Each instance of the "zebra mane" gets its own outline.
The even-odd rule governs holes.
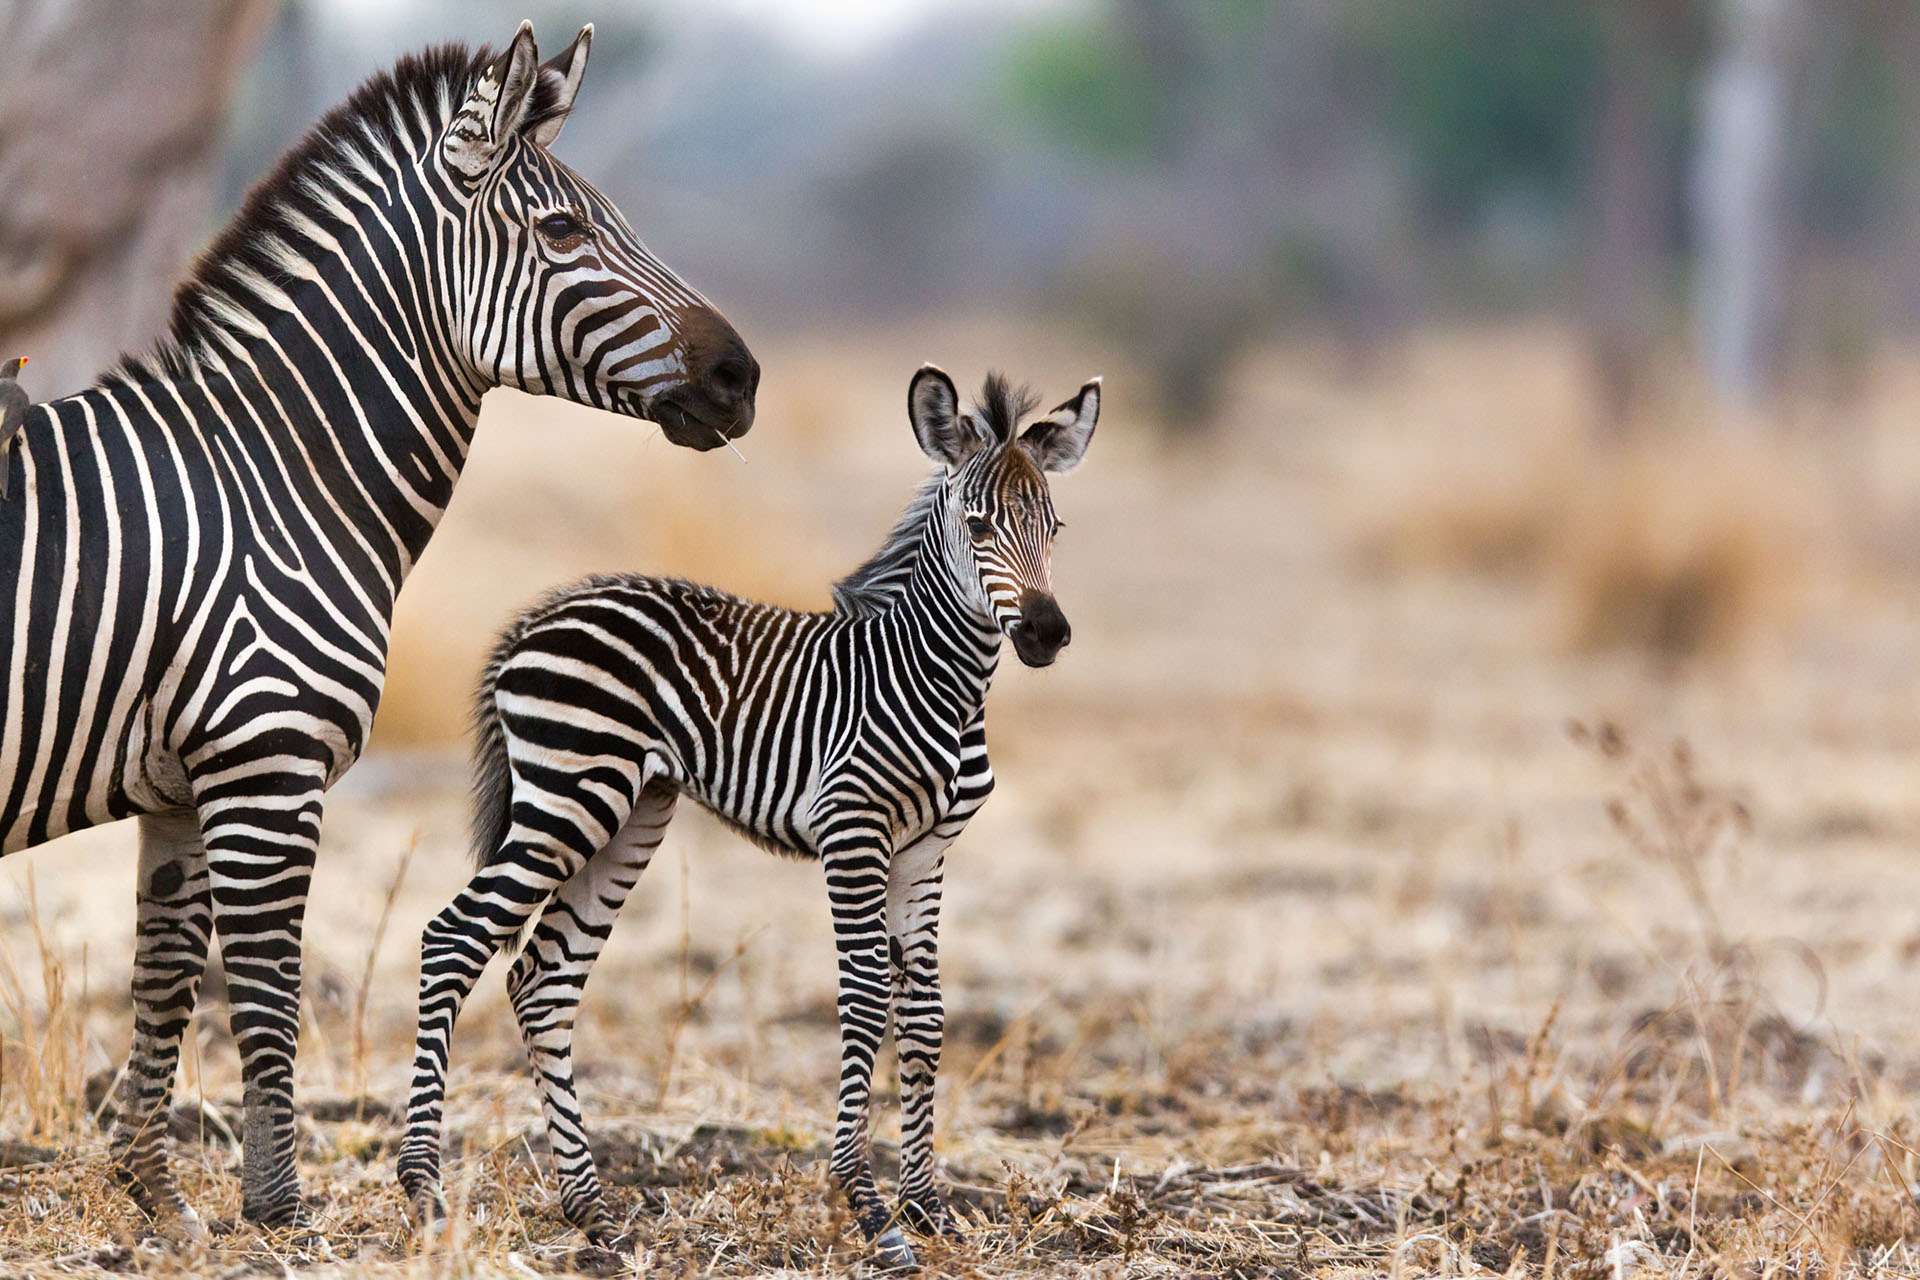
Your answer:
[[[991,371],[987,375],[973,411],[983,422],[1002,446],[1011,441],[1022,419],[1040,405],[1040,398],[1030,387],[1013,383],[1001,371]]]
[[[926,479],[896,521],[880,548],[857,568],[832,585],[835,612],[862,618],[884,612],[905,586],[915,564],[926,519],[938,498],[947,472],[937,467]],[[1022,419],[1040,404],[1038,396],[1027,387],[1010,382],[1003,373],[990,371],[970,413],[990,431],[1001,449],[1012,441]]]
[[[324,211],[339,204],[332,190],[342,182],[357,185],[378,177],[393,159],[414,156],[463,103],[478,73],[495,54],[490,48],[445,44],[401,57],[391,69],[375,73],[283,155],[273,170],[252,188],[242,206],[196,262],[177,289],[166,332],[150,353],[125,355],[105,376],[125,380],[185,376],[199,354],[214,347],[237,307],[230,297],[245,297],[247,278],[284,279],[283,254],[307,240],[302,224],[331,221]],[[528,116],[533,117],[556,90],[538,76]]]
[[[880,548],[857,568],[833,584],[832,591],[835,612],[855,617],[869,617],[883,612],[906,584],[916,561],[921,538],[928,516],[939,497],[945,477],[944,468],[936,468],[925,480],[899,516]]]

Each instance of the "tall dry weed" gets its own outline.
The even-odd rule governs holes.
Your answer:
[[[1649,1135],[1721,1119],[1751,1094],[1771,1102],[1859,1096],[1863,1072],[1833,1032],[1821,1033],[1827,979],[1823,960],[1813,947],[1791,936],[1755,936],[1722,908],[1741,872],[1745,844],[1755,829],[1749,802],[1738,788],[1704,777],[1692,748],[1682,739],[1643,749],[1614,723],[1571,724],[1570,737],[1593,754],[1614,779],[1603,808],[1624,850],[1685,902],[1694,924],[1690,934],[1667,940],[1654,958],[1667,977],[1668,999],[1635,1013],[1588,1103],[1590,1113],[1612,1105],[1626,1106]],[[1783,965],[1797,971],[1814,993],[1810,1007],[1790,1008],[1775,989]]]
[[[0,1116],[14,1115],[24,1122],[26,1136],[34,1141],[72,1136],[86,1112],[86,993],[72,991],[69,962],[49,936],[42,919],[34,876],[29,870],[25,883],[25,918],[32,944],[32,959],[37,975],[22,969],[11,947],[0,941],[0,1010],[6,1017],[0,1028]]]

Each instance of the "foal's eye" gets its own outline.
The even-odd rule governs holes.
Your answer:
[[[542,218],[536,225],[541,234],[552,241],[563,242],[583,237],[585,233],[584,227],[572,213],[562,211],[550,214]]]
[[[991,534],[991,527],[987,520],[980,516],[969,516],[966,521],[967,527],[971,536],[977,539],[986,538]]]

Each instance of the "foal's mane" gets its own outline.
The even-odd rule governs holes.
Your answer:
[[[342,181],[359,184],[397,158],[417,155],[461,105],[479,72],[495,54],[490,48],[445,44],[401,57],[392,68],[375,73],[309,130],[251,190],[239,210],[202,254],[177,288],[166,333],[149,353],[125,355],[105,379],[134,382],[187,375],[197,355],[218,346],[217,332],[231,328],[237,298],[248,297],[247,278],[283,279],[286,273],[275,251],[307,244],[301,221],[334,222],[317,190],[330,191]],[[555,88],[545,76],[537,77],[528,119],[549,108]]]
[[[869,617],[884,612],[905,587],[917,558],[927,518],[940,496],[946,476],[945,467],[936,467],[906,506],[878,550],[854,570],[832,585],[835,612],[854,617]],[[1031,389],[1010,382],[1003,373],[990,371],[970,413],[994,437],[996,451],[1011,443],[1022,419],[1040,403]]]
[[[835,612],[852,617],[869,617],[882,613],[905,586],[918,555],[921,537],[929,514],[943,491],[945,468],[936,468],[923,482],[896,521],[880,548],[858,567],[831,586]]]

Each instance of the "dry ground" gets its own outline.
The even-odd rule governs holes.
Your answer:
[[[413,940],[465,868],[457,731],[476,658],[511,604],[570,572],[621,565],[674,571],[807,605],[876,539],[920,471],[899,407],[906,374],[928,355],[969,376],[1002,359],[1062,395],[1092,371],[1109,375],[1107,419],[1084,471],[1062,482],[1058,579],[1077,639],[1058,668],[1005,673],[990,718],[1001,788],[952,859],[944,967],[951,1022],[938,1144],[969,1227],[963,1245],[925,1251],[936,1273],[1759,1275],[1918,1271],[1914,1091],[1920,1080],[1920,804],[1920,576],[1911,552],[1916,369],[1891,360],[1851,406],[1797,409],[1767,447],[1670,443],[1615,459],[1586,451],[1575,355],[1553,331],[1430,335],[1362,376],[1309,349],[1252,360],[1211,436],[1142,419],[1122,360],[1059,336],[955,331],[906,347],[884,336],[760,340],[768,377],[749,462],[684,455],[615,422],[513,397],[492,408],[467,486],[407,596],[376,749],[332,801],[310,923],[302,1167],[323,1216],[307,1238],[225,1229],[205,1255],[155,1245],[108,1187],[89,1101],[125,1046],[131,911],[129,831],[90,832],[0,868],[0,1271],[551,1275],[588,1263],[560,1220],[499,979],[485,981],[462,1022],[451,1107],[458,1231],[424,1251],[408,1236],[390,1170],[410,1044]],[[731,1274],[842,1269],[861,1255],[822,1188],[835,1059],[828,921],[814,868],[774,861],[687,813],[629,909],[584,1006],[580,1074],[615,1201],[633,1217],[642,1268]],[[235,1066],[216,995],[197,1024],[176,1122],[189,1197],[222,1220],[236,1215]],[[1668,419],[1690,415],[1684,389],[1661,402]]]

